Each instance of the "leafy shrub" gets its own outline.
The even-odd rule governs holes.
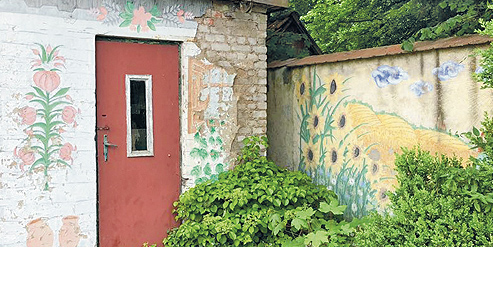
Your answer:
[[[481,130],[474,128],[472,132],[464,134],[476,148],[481,148],[485,153],[481,158],[472,159],[472,164],[463,167],[460,160],[443,156],[431,156],[430,153],[417,148],[411,150],[403,149],[403,154],[396,158],[397,177],[399,185],[394,194],[390,193],[392,215],[380,216],[373,213],[371,222],[366,225],[364,230],[356,235],[356,245],[364,246],[493,246],[493,157],[493,119],[488,119],[486,114]]]
[[[293,172],[280,168],[264,157],[260,156],[261,146],[268,147],[266,138],[251,137],[245,140],[242,154],[238,159],[239,163],[233,170],[221,173],[216,181],[211,180],[196,186],[181,195],[179,201],[175,203],[177,217],[182,223],[179,227],[171,230],[163,241],[165,246],[348,246],[352,244],[356,225],[361,221],[346,222],[341,219],[346,206],[340,206],[334,193],[323,186],[315,185],[307,175],[301,172]]]

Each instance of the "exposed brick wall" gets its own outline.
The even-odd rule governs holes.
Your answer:
[[[194,41],[202,51],[198,58],[205,58],[210,62],[225,69],[230,73],[237,73],[234,85],[234,94],[237,99],[237,123],[238,129],[231,149],[232,157],[240,150],[242,140],[246,137],[253,135],[266,136],[267,116],[267,61],[266,35],[267,21],[266,8],[261,6],[254,6],[249,12],[241,10],[239,6],[226,1],[216,1],[203,17],[196,19],[199,25],[196,36]]]

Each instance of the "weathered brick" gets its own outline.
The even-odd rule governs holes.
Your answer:
[[[249,52],[253,49],[250,46],[246,45],[235,45],[230,48],[234,51],[245,52]]]
[[[236,37],[236,40],[238,44],[245,44],[246,42],[246,37],[240,36],[241,37]]]
[[[213,43],[211,46],[212,50],[221,51],[230,51],[232,47],[225,43]]]
[[[266,118],[267,116],[267,112],[265,111],[254,111],[253,113],[253,117],[256,118]]]
[[[253,47],[253,51],[257,53],[264,54],[268,53],[267,52],[267,48],[264,46],[255,46],[257,47]]]
[[[257,108],[261,110],[266,110],[267,108],[267,102],[259,102],[261,103],[257,103]]]

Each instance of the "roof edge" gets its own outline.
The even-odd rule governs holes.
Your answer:
[[[275,61],[268,64],[268,69],[273,69],[283,67],[298,67],[310,65],[338,62],[352,60],[371,58],[375,57],[388,56],[403,54],[409,54],[426,51],[440,49],[459,47],[470,45],[476,45],[485,44],[493,41],[493,38],[487,36],[474,34],[472,35],[457,37],[452,37],[431,41],[426,41],[416,42],[414,45],[414,50],[411,52],[403,51],[400,44],[381,47],[356,50],[345,52],[341,52],[323,55],[311,56],[300,59],[281,61]]]
[[[285,8],[289,7],[289,0],[251,0],[251,2],[267,5],[277,7],[281,7]]]

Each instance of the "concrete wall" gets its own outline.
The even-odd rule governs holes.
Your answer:
[[[134,1],[134,11],[122,16],[127,3],[123,0],[76,0],[69,1],[35,0],[1,0],[0,6],[0,246],[95,246],[97,242],[97,184],[95,130],[95,35],[175,41],[181,42],[181,133],[183,190],[197,183],[214,177],[218,172],[229,169],[244,137],[252,133],[261,135],[266,133],[266,61],[265,34],[266,23],[265,6],[254,6],[250,12],[230,1],[190,0]],[[40,164],[36,138],[31,127],[40,120],[34,86],[54,92],[64,92],[61,98],[67,106],[59,117],[61,123],[52,128],[62,148],[50,156],[48,164]],[[157,20],[153,27],[144,22],[132,24],[137,18],[136,11],[146,18],[150,14]],[[36,68],[47,64],[58,69],[56,73],[37,74]],[[43,59],[43,51],[53,54],[50,60]]]
[[[347,205],[346,217],[361,217],[374,210],[385,212],[390,201],[385,193],[396,185],[394,166],[395,153],[401,153],[401,147],[419,146],[434,153],[443,153],[468,159],[470,155],[478,155],[454,134],[472,130],[472,126],[479,126],[485,110],[493,114],[492,90],[480,89],[481,85],[473,80],[472,73],[480,70],[477,58],[472,55],[475,46],[460,46],[452,48],[441,48],[407,54],[385,55],[385,49],[380,50],[381,56],[364,57],[365,51],[345,54],[354,57],[343,61],[316,64],[307,62],[304,66],[292,67],[288,66],[270,69],[268,77],[268,135],[270,142],[269,157],[282,166],[307,172],[317,183],[325,185],[337,193],[342,203]],[[335,60],[330,56],[312,59]],[[294,63],[304,64],[303,60]]]

